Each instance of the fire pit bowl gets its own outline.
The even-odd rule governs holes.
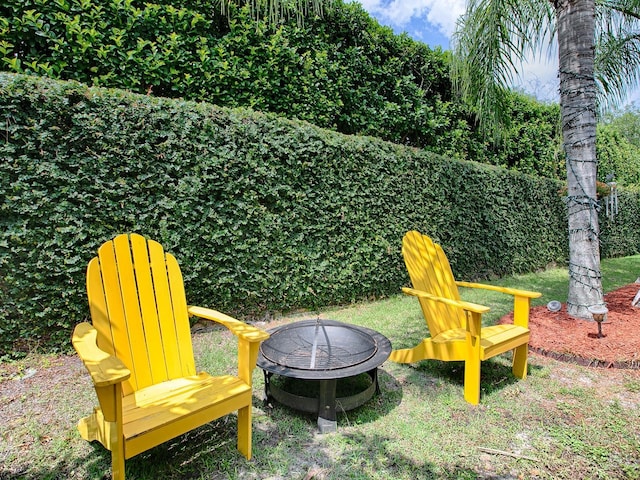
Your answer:
[[[363,404],[379,391],[377,368],[389,357],[391,350],[391,343],[385,336],[371,329],[332,320],[316,319],[300,321],[270,330],[271,337],[261,344],[257,365],[265,372],[265,394],[268,399],[272,398],[285,405],[298,410],[318,414],[318,426],[322,433],[336,430],[336,406],[345,411],[358,407]],[[272,382],[272,375],[318,383],[318,397],[308,397],[287,392]],[[371,380],[370,385],[361,392],[342,398],[336,398],[336,386],[338,380],[357,376],[366,372]]]

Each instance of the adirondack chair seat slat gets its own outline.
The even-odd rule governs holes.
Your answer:
[[[156,445],[175,437],[177,432],[185,433],[193,429],[189,418],[199,415],[213,420],[222,416],[230,411],[238,410],[251,401],[252,389],[237,378],[229,376],[219,377],[210,377],[206,372],[194,377],[180,379],[149,387],[123,399],[123,416],[126,420],[123,424],[123,433],[126,440],[125,457],[130,458],[148,449],[148,436],[151,432],[156,431]],[[136,443],[136,439],[143,435],[147,437]]]
[[[230,376],[213,377],[203,372],[196,376],[177,379],[143,389],[123,398],[122,410],[126,421],[123,425],[126,439],[148,430],[147,423],[152,427],[154,423],[174,421],[185,415],[217,404],[227,399],[246,396],[251,394],[251,388],[236,377]]]
[[[512,350],[508,347],[511,342],[518,344],[523,340],[528,342],[530,334],[529,330],[522,327],[511,325],[496,325],[483,328],[480,343],[481,359],[484,360],[492,357],[497,349],[504,351]],[[460,344],[461,354],[459,359],[463,360],[466,352],[465,347],[467,331],[461,328],[446,331],[430,339],[434,343],[452,343],[456,342]]]
[[[515,325],[495,325],[482,328],[481,345],[481,360],[486,360],[496,355],[512,350],[518,346],[529,342],[530,337],[530,333],[529,329]]]
[[[405,293],[418,298],[430,335],[413,348],[398,349],[393,351],[388,359],[400,363],[413,363],[428,359],[436,359],[444,361],[465,361],[464,397],[469,403],[478,404],[480,399],[480,363],[498,354],[514,350],[512,371],[518,378],[525,378],[527,369],[528,344],[530,337],[528,326],[530,299],[542,296],[537,292],[514,289],[482,284],[456,281],[447,258],[441,246],[435,243],[427,236],[412,230],[403,237],[402,253],[413,288],[402,288]],[[482,327],[481,315],[491,310],[485,306],[462,301],[458,290],[459,286],[497,291],[514,297],[514,324]]]

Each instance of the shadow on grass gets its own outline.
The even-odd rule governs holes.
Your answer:
[[[419,453],[420,447],[429,444],[429,431],[407,440],[416,447],[407,449],[398,444],[399,438],[392,433],[386,434],[374,426],[366,426],[400,405],[403,396],[401,387],[393,376],[381,371],[382,394],[373,398],[369,403],[339,416],[337,433],[318,434],[314,416],[302,413],[283,406],[274,405],[268,412],[269,424],[259,429],[258,447],[264,454],[257,455],[254,472],[259,472],[257,476],[246,475],[246,478],[300,479],[337,480],[349,479],[364,480],[375,478],[404,479],[478,479],[476,471],[462,466],[452,465],[437,465],[428,461]],[[272,465],[281,462],[274,472]],[[279,456],[277,451],[287,452]]]
[[[395,445],[397,440],[392,437],[381,434],[348,433],[344,435],[342,441],[346,446],[333,456],[331,466],[327,470],[326,478],[337,479],[347,478],[361,480],[373,478],[406,479],[418,479],[422,480],[439,479],[474,479],[479,478],[477,472],[471,469],[459,466],[438,466],[413,455],[405,453]],[[416,438],[415,442],[428,442],[428,433],[422,438]]]
[[[180,480],[197,479],[218,480],[236,478],[243,478],[235,473],[239,470],[250,468],[252,461],[247,461],[237,449],[237,427],[235,415],[230,415],[211,422],[126,460],[125,471],[127,480]],[[0,469],[0,480],[104,480],[111,479],[111,453],[98,442],[87,443],[89,452],[82,455],[71,453],[67,459],[62,459],[49,466],[27,466],[18,471],[11,471]],[[254,427],[254,455],[258,449],[255,444],[256,433]]]
[[[127,480],[263,479],[270,478],[279,480],[313,478],[330,480],[384,478],[407,479],[478,479],[477,472],[463,466],[431,463],[413,449],[405,450],[397,444],[399,436],[390,432],[379,431],[372,423],[399,407],[403,399],[403,389],[395,377],[381,368],[378,375],[382,392],[360,407],[338,415],[338,434],[318,435],[314,417],[279,406],[264,410],[262,398],[254,396],[253,443],[253,458],[248,462],[236,449],[237,431],[236,418],[232,415],[221,418],[127,460],[125,465]],[[89,447],[82,446],[83,453],[70,452],[50,466],[29,467],[21,472],[0,471],[0,480],[39,480],[70,479],[105,480],[110,478],[111,453],[94,441]],[[429,443],[429,431],[415,439],[416,450],[423,441]],[[416,374],[425,374],[416,368]]]
[[[450,384],[458,385],[460,389],[460,395],[463,395],[464,381],[464,361],[447,362],[438,360],[424,360],[416,364],[401,365],[412,372],[407,376],[409,382],[419,385],[424,384],[430,384],[429,379],[438,379]],[[480,380],[481,396],[494,394],[507,387],[523,380],[513,376],[511,364],[512,356],[508,353],[481,362],[481,375]],[[529,362],[528,367],[528,375],[542,368]]]
[[[82,456],[75,456],[71,459],[57,459],[51,462],[48,466],[19,468],[19,470],[13,470],[0,468],[0,480],[70,480],[91,479],[100,480],[110,478],[105,475],[110,467],[110,456],[108,452],[96,444],[94,451]],[[89,472],[96,472],[93,476]],[[99,450],[103,450],[102,454]],[[28,451],[25,455],[29,455]]]
[[[401,404],[402,398],[402,387],[396,379],[382,368],[378,368],[378,382],[381,392],[376,394],[364,404],[351,410],[342,410],[338,401],[336,408],[338,427],[345,425],[370,423],[386,415]],[[277,412],[281,415],[293,415],[307,422],[311,425],[315,425],[318,417],[317,413],[306,413],[280,404],[274,399],[264,400],[264,404],[271,413]],[[305,386],[308,382],[292,379],[284,379],[284,387],[288,386],[296,394],[317,399],[318,393],[317,385]],[[352,386],[346,384],[342,386],[338,383],[336,397],[356,394],[357,390],[351,390]],[[358,384],[360,377],[368,377],[365,373],[353,379]],[[353,388],[360,390],[368,385],[362,384]],[[352,379],[342,379],[348,381]]]

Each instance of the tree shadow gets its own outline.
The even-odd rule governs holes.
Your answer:
[[[295,460],[285,467],[288,475],[272,475],[268,478],[306,478],[340,480],[344,478],[412,478],[424,480],[433,479],[479,479],[477,470],[460,465],[440,465],[427,461],[412,447],[407,450],[398,444],[399,438],[393,434],[386,435],[378,431],[373,432],[371,428],[357,429],[399,405],[402,395],[401,391],[389,394],[389,401],[361,407],[339,418],[337,433],[319,434],[315,425],[315,417],[276,405],[269,412],[270,426],[262,428],[259,442],[266,446],[278,445],[280,449],[287,449],[287,456]],[[414,431],[410,434],[416,437],[405,439],[411,444],[429,445],[429,432]],[[271,459],[261,456],[256,459],[257,465],[251,472],[267,473]],[[481,478],[490,479],[503,477],[483,474]],[[366,417],[371,414],[375,415],[370,419]]]
[[[477,472],[463,466],[439,465],[422,460],[414,451],[404,451],[397,445],[398,437],[393,433],[373,432],[371,427],[365,427],[398,408],[403,400],[402,384],[384,368],[379,368],[379,379],[381,392],[363,405],[353,410],[338,415],[338,434],[320,435],[314,417],[279,405],[265,409],[261,395],[254,396],[253,439],[253,458],[249,462],[236,450],[237,432],[235,415],[228,415],[142,453],[126,461],[125,467],[128,480],[145,479],[189,480],[206,478],[210,480],[259,478],[316,478],[320,479],[367,478],[384,472],[387,478],[456,478],[477,478]],[[94,441],[80,454],[72,452],[55,464],[47,467],[35,467],[13,472],[0,468],[0,480],[106,480],[111,478],[111,453]],[[359,472],[357,477],[352,476],[355,470]],[[416,374],[425,375],[417,369]]]
[[[251,465],[237,449],[237,423],[235,415],[227,415],[168,441],[126,460],[125,465],[125,472],[127,480],[143,479],[148,480],[153,479],[180,480],[197,479],[220,480],[239,477],[233,476],[236,470]],[[73,453],[49,466],[33,466],[24,461],[18,470],[11,471],[0,467],[0,480],[111,480],[111,453],[98,442],[89,442],[86,454],[80,455]],[[256,437],[254,428],[254,445]]]
[[[378,433],[370,435],[350,432],[342,435],[346,448],[325,457],[315,456],[316,470],[326,470],[331,476],[327,478],[372,478],[384,471],[387,478],[413,478],[422,480],[437,479],[467,479],[478,478],[477,473],[473,470],[462,466],[440,467],[428,461],[418,460],[414,457],[403,454],[401,449],[396,447],[394,438]],[[354,477],[353,471],[358,471],[358,476]],[[307,474],[307,478],[315,478]]]
[[[110,453],[99,445],[95,444],[89,453],[71,458],[66,458],[60,459],[52,465],[44,467],[27,467],[12,471],[5,467],[0,468],[0,480],[86,480],[99,480],[110,478],[110,457]],[[95,472],[95,474],[88,473],[86,472]]]

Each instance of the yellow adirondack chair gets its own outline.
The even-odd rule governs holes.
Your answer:
[[[222,416],[237,411],[238,434],[237,447],[247,459],[251,459],[252,372],[255,366],[260,342],[268,337],[267,333],[213,310],[187,305],[181,272],[174,256],[164,252],[161,245],[136,234],[119,236],[101,246],[87,267],[87,290],[93,326],[86,322],[77,325],[71,341],[92,378],[99,404],[91,415],[79,421],[78,428],[82,437],[88,441],[98,441],[112,452],[112,479],[125,479],[124,462],[129,458]],[[238,339],[238,375],[212,376],[203,372],[196,374],[190,333],[189,314],[224,324]]]
[[[530,299],[541,297],[540,293],[481,284],[455,281],[450,265],[442,248],[427,236],[412,230],[404,236],[402,251],[413,288],[403,288],[404,293],[418,297],[431,337],[425,339],[414,348],[394,350],[388,358],[399,363],[412,363],[427,359],[436,359],[444,361],[464,361],[464,399],[471,404],[478,404],[480,399],[480,378],[481,362],[509,350],[514,350],[512,371],[516,377],[525,379],[527,371],[528,344],[530,336],[528,325]],[[514,324],[482,327],[481,316],[490,310],[488,307],[460,300],[458,287],[480,288],[497,291],[514,296]]]

